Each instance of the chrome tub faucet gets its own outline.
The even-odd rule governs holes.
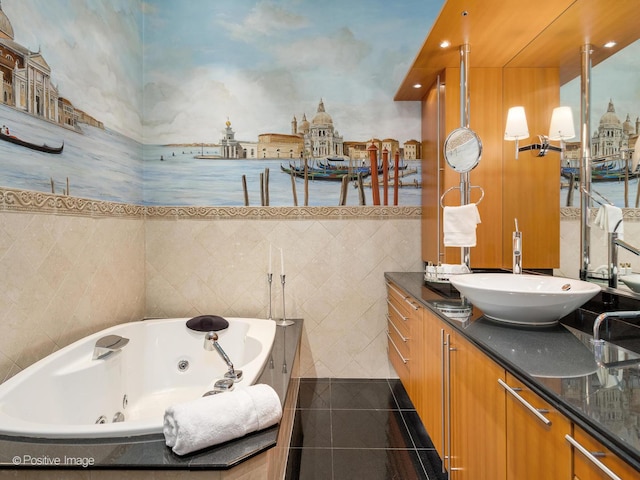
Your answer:
[[[107,335],[97,340],[95,345],[92,359],[96,360],[105,358],[115,352],[119,351],[129,343],[129,339],[118,335]]]
[[[228,372],[223,376],[226,378],[231,379],[236,382],[242,380],[242,370],[236,370],[233,365],[233,364],[228,356],[217,341],[219,337],[216,332],[211,331],[205,334],[204,345],[205,350],[210,351],[216,350],[223,360],[224,360],[228,367]]]

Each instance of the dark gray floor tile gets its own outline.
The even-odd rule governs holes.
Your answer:
[[[399,410],[331,410],[333,448],[414,448]]]
[[[397,409],[397,405],[389,384],[385,381],[354,381],[348,382],[345,381],[341,382],[332,382],[331,389],[331,409]]]
[[[332,472],[333,468],[332,455],[332,449],[302,448],[291,448],[289,453],[286,476],[286,480],[333,480]]]
[[[410,480],[415,479],[446,480],[446,475],[441,474],[441,463],[433,444],[399,379],[301,379],[299,397],[287,470],[287,480],[340,480],[344,479],[387,480]]]
[[[330,401],[331,383],[329,379],[305,379],[300,382],[297,408],[309,409],[313,408],[318,409],[330,409]]]
[[[409,397],[407,392],[403,385],[399,379],[390,379],[389,382],[390,387],[398,405],[398,408],[403,409],[415,409],[415,408]]]
[[[421,449],[434,449],[434,445],[425,428],[418,414],[415,410],[403,410],[401,413],[416,448]]]
[[[415,451],[409,450],[346,449],[334,449],[333,453],[334,471],[334,480],[353,480],[357,479],[376,480],[412,480],[427,479],[421,464]]]
[[[291,447],[317,447],[331,448],[331,417],[330,410],[307,409],[307,410],[300,409],[296,411],[293,432],[291,442]]]

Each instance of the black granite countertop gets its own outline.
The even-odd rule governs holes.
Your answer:
[[[160,433],[152,435],[113,439],[54,440],[22,438],[0,435],[0,468],[24,469],[29,468],[56,468],[139,469],[209,470],[227,469],[275,445],[277,440],[279,424],[271,427],[219,445],[183,456],[176,455],[165,443],[164,435]],[[292,326],[284,327],[277,327],[271,354],[260,376],[256,382],[270,385],[278,394],[283,405],[285,400],[293,366],[302,331],[303,320],[297,318]]]
[[[385,278],[392,281],[458,331],[490,357],[574,422],[590,433],[607,447],[640,471],[640,327],[614,321],[601,327],[602,338],[606,340],[604,358],[608,366],[602,367],[596,363],[591,342],[593,322],[599,313],[612,310],[640,310],[640,301],[630,296],[618,296],[610,291],[605,290],[579,309],[563,318],[557,326],[528,328],[502,324],[484,317],[479,309],[463,301],[454,287],[447,283],[426,283],[422,272],[387,272]]]

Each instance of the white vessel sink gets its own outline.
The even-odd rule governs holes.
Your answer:
[[[482,310],[485,316],[494,320],[513,324],[535,326],[555,325],[559,319],[578,308],[602,290],[598,285],[574,279],[541,275],[502,273],[474,273],[451,276],[450,283],[467,299],[474,305]]]
[[[640,274],[629,274],[631,275],[618,276],[618,280],[628,286],[632,291],[640,293]]]

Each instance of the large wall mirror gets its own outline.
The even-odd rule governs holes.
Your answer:
[[[588,279],[608,286],[609,236],[593,219],[594,213],[604,205],[612,205],[625,210],[624,239],[636,249],[640,246],[640,226],[638,222],[638,203],[640,199],[640,168],[638,164],[640,144],[640,101],[637,78],[640,67],[640,39],[590,69],[588,82],[590,86],[589,99],[591,110],[589,135],[591,150],[591,197],[589,204],[591,211],[587,241],[584,240],[584,221],[571,223],[573,228],[566,228],[563,243],[564,255],[577,264],[571,266],[571,277],[580,268],[583,272],[587,270],[580,266],[580,259],[584,257],[582,242],[588,245],[587,258],[589,258]],[[581,208],[580,182],[577,172],[581,162],[580,137],[568,142],[562,160],[560,207]],[[561,104],[570,106],[575,113],[575,132],[581,132],[580,111],[583,94],[580,77],[563,85],[560,92]],[[640,257],[619,247],[618,271],[640,270]],[[618,281],[618,287],[626,292],[630,291],[624,282]],[[569,250],[568,244],[575,245],[575,252]]]
[[[640,100],[637,77],[640,69],[640,41],[637,41],[591,69],[590,79],[591,95],[591,127],[592,189],[602,202],[607,199],[616,206],[623,208],[639,208],[636,204],[638,188],[638,164],[633,161],[633,155],[640,128]],[[562,181],[561,206],[574,207],[579,206],[579,196],[569,194],[569,176],[580,164],[580,121],[581,93],[580,78],[576,78],[562,86],[560,92],[560,104],[571,107],[578,137],[567,142],[561,173],[565,174]]]

